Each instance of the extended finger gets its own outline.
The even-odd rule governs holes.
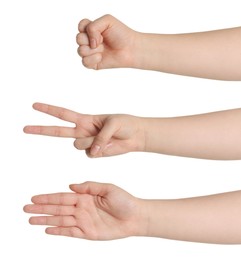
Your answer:
[[[68,127],[49,126],[25,126],[23,130],[25,133],[30,134],[43,135],[47,136],[60,137],[74,138],[78,138],[82,137],[80,133],[75,130],[74,128]]]
[[[72,216],[39,216],[37,217],[32,217],[29,219],[29,223],[33,225],[47,225],[54,226],[69,227],[74,226],[76,225],[76,221],[74,217]]]
[[[27,204],[24,208],[24,211],[27,213],[40,214],[53,215],[57,216],[70,215],[74,215],[75,213],[75,207],[73,206],[52,205],[50,205],[32,204],[28,205]]]
[[[78,120],[77,119],[82,115],[78,113],[71,110],[56,106],[40,103],[34,103],[33,106],[34,109],[40,112],[46,113],[47,114],[58,118],[62,120],[74,123]]]
[[[73,193],[55,193],[51,194],[45,194],[33,196],[31,200],[32,200],[32,202],[36,204],[55,205],[74,206],[76,203],[77,205],[78,199],[77,194]]]
[[[86,28],[89,23],[90,23],[92,22],[88,19],[84,19],[80,21],[78,25],[78,28],[79,32],[86,32]]]
[[[76,37],[76,41],[78,45],[89,45],[89,41],[88,37],[86,33],[78,33]]]
[[[57,235],[66,236],[70,237],[83,238],[85,237],[84,233],[80,228],[74,227],[50,227],[46,229],[46,233],[52,235]]]

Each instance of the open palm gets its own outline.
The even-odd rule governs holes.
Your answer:
[[[71,189],[77,193],[60,193],[40,195],[35,196],[31,199],[34,204],[26,205],[23,210],[28,213],[41,214],[48,215],[46,216],[36,216],[30,218],[30,223],[34,225],[46,225],[53,226],[46,229],[47,234],[68,236],[93,240],[107,240],[121,238],[139,234],[138,227],[140,216],[140,207],[139,200],[115,185],[90,182],[88,182],[81,184],[71,185]]]

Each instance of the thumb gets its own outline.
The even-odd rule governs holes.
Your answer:
[[[102,33],[109,28],[115,19],[115,18],[110,15],[105,15],[88,24],[86,28],[87,33],[89,38],[90,46],[93,49],[98,47],[103,41]]]
[[[72,184],[69,186],[71,190],[77,193],[84,194],[88,194],[96,196],[104,196],[112,190],[112,185],[110,184],[100,183],[87,181],[81,184]]]
[[[97,136],[95,137],[90,149],[90,156],[94,157],[101,156],[102,156],[103,151],[110,142],[111,139],[117,130],[117,125],[111,120],[107,120],[103,127]]]

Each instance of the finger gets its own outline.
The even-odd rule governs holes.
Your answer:
[[[45,225],[54,226],[69,227],[74,226],[76,225],[76,221],[74,217],[72,216],[39,216],[37,217],[32,217],[29,219],[29,223],[33,225]]]
[[[92,143],[93,143],[94,137],[89,137],[85,138],[79,138],[74,141],[74,147],[79,150],[85,150],[91,147]]]
[[[118,126],[113,120],[109,121],[111,120],[107,121],[99,133],[95,138],[91,147],[90,151],[90,155],[94,157],[101,156],[104,150],[110,141],[113,135],[114,135],[118,128]]]
[[[25,132],[23,133],[32,134],[41,135],[59,137],[65,137],[76,138],[81,137],[79,132],[77,136],[77,132],[74,128],[68,127],[49,126],[25,126],[23,130]]]
[[[80,33],[82,32],[86,32],[86,28],[89,23],[90,23],[92,22],[88,19],[84,19],[80,21],[78,25],[78,29]]]
[[[88,34],[89,39],[91,48],[93,48],[93,49],[99,46],[103,41],[102,33],[112,25],[115,20],[115,18],[110,15],[106,15],[88,24],[85,28]]]
[[[89,39],[86,33],[78,33],[76,37],[76,41],[78,45],[89,45]]]
[[[91,69],[95,69],[97,70],[99,68],[98,65],[101,61],[102,60],[102,56],[101,53],[98,53],[94,54],[90,56],[84,57],[82,60],[83,65],[87,68]]]
[[[85,45],[81,45],[83,46],[79,46],[78,49],[78,54],[82,57],[93,55],[97,53],[102,53],[103,51],[103,47],[104,49],[103,45],[99,45],[97,48],[93,49],[92,50],[89,46]]]
[[[85,182],[81,184],[72,184],[70,185],[70,189],[75,192],[82,194],[88,194],[96,196],[98,195],[100,196],[104,196],[112,190],[113,190],[114,185],[110,184],[101,183],[93,182]]]
[[[69,206],[73,206],[78,203],[78,198],[76,194],[72,193],[55,193],[51,194],[45,194],[33,196],[31,200],[34,204],[38,204],[53,205],[60,205]]]
[[[46,113],[47,114],[58,118],[62,120],[74,123],[76,123],[77,119],[82,115],[78,113],[64,108],[51,105],[40,103],[34,103],[33,106],[34,109],[40,112]]]
[[[58,235],[72,237],[79,238],[83,238],[85,237],[84,233],[80,228],[74,227],[50,227],[45,230],[45,231],[47,234],[54,235]]]
[[[57,216],[70,215],[74,215],[75,213],[75,207],[73,206],[52,205],[50,205],[32,204],[28,205],[27,204],[24,208],[24,211],[27,213],[40,214],[53,215]]]

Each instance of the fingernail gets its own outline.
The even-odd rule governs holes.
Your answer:
[[[95,156],[99,151],[101,147],[98,145],[94,145],[91,149],[90,154],[93,156]]]

